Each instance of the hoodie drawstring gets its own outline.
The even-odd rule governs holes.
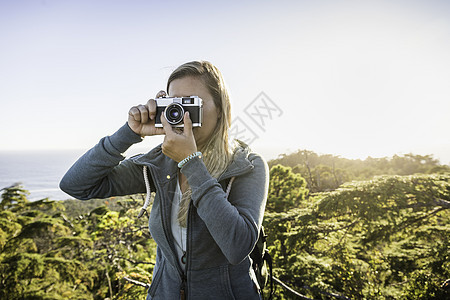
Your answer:
[[[143,166],[143,170],[144,180],[146,188],[146,199],[143,206],[140,211],[138,215],[138,218],[142,217],[145,212],[146,214],[151,198],[151,192],[150,185],[148,177],[148,170],[147,166]],[[233,182],[235,179],[235,177],[232,177],[229,182],[226,191],[226,199],[229,196]]]
[[[147,209],[150,203],[151,197],[151,192],[150,185],[148,177],[148,170],[147,166],[144,166],[143,169],[144,180],[146,188],[146,199],[143,206],[140,211],[138,215],[138,218],[142,217],[144,213],[148,212],[147,211]]]

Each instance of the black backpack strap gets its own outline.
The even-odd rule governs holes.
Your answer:
[[[258,245],[258,240],[255,246],[250,254],[250,259],[251,257],[252,261],[258,265],[262,265],[263,259],[263,254],[259,248]],[[263,234],[262,230],[261,232],[260,230],[260,235]]]
[[[267,249],[265,249],[264,257],[263,260],[266,260],[268,264],[269,270],[270,289],[269,300],[271,300],[273,295],[274,289],[273,290],[274,282],[273,284],[272,262],[273,262],[272,258]]]

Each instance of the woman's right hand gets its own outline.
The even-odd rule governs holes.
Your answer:
[[[149,99],[146,105],[140,105],[134,106],[129,110],[128,119],[128,124],[131,129],[137,134],[141,135],[143,137],[145,136],[162,135],[165,133],[163,128],[155,128],[156,106],[156,101],[153,99]],[[156,98],[162,97],[166,95],[165,91],[160,91],[156,96]]]

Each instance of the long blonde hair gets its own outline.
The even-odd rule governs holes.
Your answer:
[[[226,169],[232,158],[232,150],[229,144],[229,139],[228,132],[231,122],[231,109],[229,95],[224,80],[220,71],[214,65],[207,61],[193,61],[184,64],[175,69],[169,77],[167,84],[167,92],[169,89],[170,83],[176,79],[188,77],[200,78],[213,98],[215,106],[220,110],[220,116],[208,142],[202,148],[197,150],[202,152],[204,162],[208,171],[214,178],[218,178]],[[183,194],[178,215],[178,220],[181,226],[187,227],[187,215],[190,203],[192,192],[189,187]]]

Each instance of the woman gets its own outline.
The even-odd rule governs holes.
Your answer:
[[[112,135],[104,138],[76,162],[60,182],[61,189],[79,199],[100,198],[146,192],[150,195],[150,189],[156,193],[149,219],[150,232],[157,244],[157,256],[152,280],[147,299],[259,299],[256,281],[251,265],[249,255],[256,243],[263,218],[268,188],[268,170],[266,162],[241,142],[232,150],[228,144],[228,134],[231,118],[229,97],[219,70],[209,62],[195,61],[181,65],[168,78],[167,89],[168,97],[199,96],[203,101],[203,126],[193,128],[189,113],[184,114],[184,130],[173,128],[161,114],[162,128],[155,127],[156,103],[152,98],[146,105],[133,106],[129,112],[128,122]],[[123,154],[132,144],[140,142],[144,136],[165,135],[163,143],[146,154],[124,160]],[[167,96],[162,90],[156,97]],[[231,181],[232,186],[228,195],[226,191]]]

